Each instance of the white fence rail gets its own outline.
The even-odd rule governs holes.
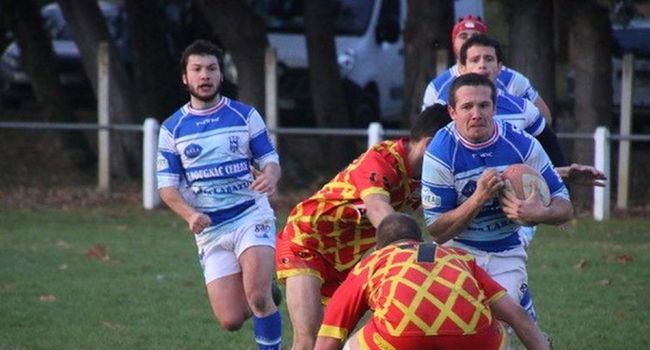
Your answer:
[[[134,131],[143,133],[143,158],[142,181],[143,207],[151,210],[160,204],[156,183],[156,168],[157,140],[159,128],[158,121],[149,117],[142,125],[133,125],[117,124],[107,125],[76,123],[75,124],[63,123],[7,122],[0,121],[0,128],[60,130],[97,130],[120,131]],[[384,129],[380,123],[371,123],[367,129],[313,128],[270,128],[269,130],[276,138],[280,135],[361,136],[367,136],[369,147],[387,137],[403,136],[408,135],[408,131],[395,129]],[[594,157],[594,166],[605,173],[611,182],[611,145],[613,141],[636,141],[645,142],[650,141],[650,135],[611,135],[607,127],[598,127],[593,134],[578,134],[558,133],[558,138],[583,139],[593,139],[595,148]],[[602,187],[594,187],[593,214],[594,219],[600,221],[608,219],[610,215],[610,206],[611,186]],[[108,150],[99,150],[100,153]]]

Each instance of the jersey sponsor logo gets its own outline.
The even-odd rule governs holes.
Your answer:
[[[242,175],[249,171],[249,164],[247,160],[241,160],[231,163],[221,164],[204,168],[187,171],[186,175],[188,181],[192,182],[198,180],[203,180],[207,179],[231,177]]]
[[[472,157],[475,158],[489,158],[493,157],[493,152],[485,152],[481,153],[476,153],[472,154]]]
[[[196,144],[189,144],[184,150],[184,155],[188,158],[194,158],[200,155],[203,149],[200,145]]]
[[[256,224],[254,230],[254,235],[258,238],[269,238],[269,231],[271,230],[271,226],[267,224]]]
[[[423,209],[431,209],[436,208],[441,206],[441,197],[437,195],[434,194],[429,188],[425,187],[423,187],[421,193],[422,201],[422,205]]]
[[[239,137],[237,136],[230,136],[229,139],[229,148],[231,152],[236,152],[239,148]]]
[[[203,194],[207,195],[222,194],[226,194],[234,192],[240,190],[248,188],[253,181],[244,181],[235,184],[231,184],[226,186],[210,187],[197,187],[195,186],[191,188],[192,192],[196,195]]]
[[[210,118],[204,119],[196,123],[196,126],[202,126],[206,125],[210,123],[214,123],[219,122],[220,118],[218,117],[214,118]]]

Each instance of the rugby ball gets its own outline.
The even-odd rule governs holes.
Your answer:
[[[505,187],[504,191],[509,191],[514,193],[518,199],[524,200],[530,196],[534,188],[538,188],[543,202],[545,206],[549,205],[551,200],[550,191],[546,182],[539,172],[528,165],[524,164],[514,164],[507,167],[503,172],[501,176],[505,183]]]

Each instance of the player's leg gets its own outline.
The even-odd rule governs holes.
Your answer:
[[[289,314],[293,329],[293,343],[292,350],[300,350],[313,349],[315,343],[318,330],[322,322],[323,314],[323,308],[321,302],[321,281],[319,277],[312,275],[296,275],[286,278],[286,301]]]
[[[242,268],[245,294],[249,305],[253,313],[253,326],[256,340],[259,349],[280,349],[282,332],[282,318],[280,313],[273,300],[272,293],[272,282],[274,271],[274,260],[275,252],[273,248],[269,246],[254,246],[245,250],[240,256],[240,261]]]
[[[243,288],[241,271],[234,253],[218,249],[213,251],[203,259],[204,271],[208,296],[213,313],[220,325],[225,329],[231,331],[238,330],[251,315]]]
[[[244,290],[248,304],[253,314],[253,326],[256,341],[260,350],[279,350],[281,345],[282,327],[282,320],[281,315],[273,300],[272,293],[272,284],[275,267],[274,261],[275,255],[275,227],[272,220],[261,220],[241,227],[237,231],[238,239],[235,248],[242,269]]]

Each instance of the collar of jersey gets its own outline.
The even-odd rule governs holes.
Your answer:
[[[206,109],[195,109],[191,107],[189,101],[186,105],[186,106],[188,113],[195,115],[209,115],[214,113],[226,104],[226,99],[228,99],[224,96],[221,96],[219,100],[216,105]]]
[[[493,133],[489,139],[481,143],[473,143],[466,139],[454,128],[454,132],[456,136],[466,148],[474,150],[484,148],[490,145],[494,144],[499,137],[499,125],[493,119],[494,129]]]

